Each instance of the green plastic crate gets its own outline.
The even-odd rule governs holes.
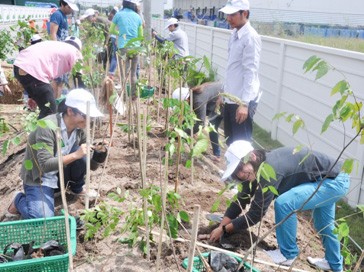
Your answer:
[[[195,257],[194,256],[192,272],[202,272],[206,271],[206,270],[202,261],[199,256]],[[244,261],[244,266],[247,272],[248,271],[259,272],[261,271],[251,266],[249,263],[245,262]],[[183,262],[182,261],[182,266],[186,269],[188,266],[188,258],[185,258]],[[210,253],[208,252],[200,254],[207,260],[208,258]],[[234,257],[240,264],[242,261],[242,259],[232,254],[231,256]]]
[[[45,242],[52,240],[57,240],[67,251],[67,240],[64,216],[57,216],[55,217],[34,219],[6,222],[0,223],[0,253],[8,244],[16,242],[24,244],[33,241],[35,242],[33,247],[37,248]],[[40,258],[4,263],[0,263],[0,272],[67,272],[69,264],[68,253],[67,254]],[[69,216],[71,245],[72,249],[72,254],[75,255],[77,243],[76,236],[76,222],[74,217]]]

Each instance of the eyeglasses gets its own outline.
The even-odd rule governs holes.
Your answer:
[[[73,109],[73,111],[75,114],[79,114],[82,118],[86,119],[86,114],[83,113],[77,109]]]

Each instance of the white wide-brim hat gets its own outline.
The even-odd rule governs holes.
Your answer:
[[[65,105],[69,107],[75,108],[81,112],[86,115],[87,113],[87,102],[90,102],[90,117],[100,117],[104,115],[99,111],[99,110],[96,105],[96,102],[94,96],[88,91],[84,89],[74,89],[69,92],[66,96]]]
[[[170,20],[169,18],[166,24],[165,29],[168,29],[169,26],[176,24],[178,24],[178,19],[174,18],[170,18]]]

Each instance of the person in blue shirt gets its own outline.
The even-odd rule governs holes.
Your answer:
[[[137,69],[137,65],[139,61],[139,56],[136,54],[132,55],[128,55],[128,53],[131,50],[125,46],[130,40],[134,38],[143,37],[142,20],[140,16],[137,12],[137,5],[139,4],[139,0],[123,0],[123,9],[115,14],[110,27],[109,34],[118,34],[118,50],[121,56],[126,56],[127,58],[125,62],[125,70],[122,66],[120,68],[122,79],[124,78],[124,73],[126,75],[130,75],[131,87],[131,93],[133,100],[136,96],[136,84],[137,78],[136,73]]]
[[[79,10],[74,0],[61,0],[60,3],[60,8],[50,16],[50,39],[53,40],[64,41],[67,36],[69,36],[68,30],[68,26],[67,15],[71,14],[75,11]]]

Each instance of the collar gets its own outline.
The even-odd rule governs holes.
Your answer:
[[[241,39],[245,33],[246,34],[248,31],[249,26],[250,28],[250,23],[251,22],[247,21],[244,26],[243,26],[238,30],[235,28],[233,31],[233,35],[236,35],[237,32],[238,38],[239,39]]]

